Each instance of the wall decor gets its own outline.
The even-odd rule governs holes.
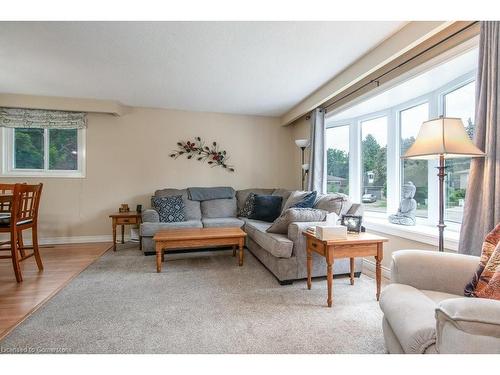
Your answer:
[[[175,151],[169,156],[175,159],[182,155],[186,155],[187,159],[195,158],[199,161],[206,161],[211,167],[219,166],[231,172],[235,171],[234,166],[226,164],[229,159],[226,150],[220,150],[218,145],[215,141],[210,144],[210,146],[206,146],[204,141],[199,137],[195,137],[194,141],[181,141],[177,142],[178,150]]]

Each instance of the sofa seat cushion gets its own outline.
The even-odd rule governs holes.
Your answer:
[[[148,237],[154,236],[155,233],[160,230],[165,229],[188,228],[202,228],[203,226],[201,220],[189,220],[181,222],[154,223],[150,222],[142,223],[140,231],[141,231],[141,236]]]
[[[218,199],[203,201],[201,203],[201,210],[203,218],[218,218],[229,217],[236,218],[237,214],[237,203],[236,198],[232,198],[228,199]]]
[[[257,220],[246,219],[245,222],[245,231],[255,242],[272,255],[279,258],[290,258],[293,251],[293,243],[287,236],[282,234],[268,233],[265,231],[273,224]]]
[[[391,284],[383,289],[380,299],[380,306],[388,323],[393,331],[405,353],[410,354],[421,354],[436,343],[436,324],[435,315],[436,301],[442,298],[447,298],[446,293],[437,293],[439,292],[426,293],[408,285],[400,284]]]
[[[237,218],[203,218],[202,221],[203,227],[207,228],[212,227],[242,227],[246,224],[245,223],[244,221]]]

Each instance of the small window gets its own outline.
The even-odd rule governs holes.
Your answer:
[[[4,149],[3,155],[3,175],[9,176],[42,177],[84,177],[84,129],[50,129],[28,128],[2,128]]]

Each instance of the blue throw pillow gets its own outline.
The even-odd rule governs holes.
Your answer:
[[[255,194],[253,211],[249,217],[251,219],[259,220],[268,222],[272,222],[278,217],[279,217],[281,212],[282,198],[281,196],[263,195]]]
[[[159,214],[160,222],[179,222],[186,221],[184,209],[185,207],[184,202],[181,195],[175,196],[159,197],[154,196],[151,200],[152,206]]]
[[[314,192],[309,193],[305,196],[301,200],[290,207],[288,208],[313,208],[314,205],[316,200],[317,195],[317,191],[312,191]]]

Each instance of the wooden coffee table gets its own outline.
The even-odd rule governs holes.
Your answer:
[[[194,228],[161,230],[157,232],[153,238],[156,244],[156,258],[157,272],[161,272],[162,266],[164,259],[164,252],[169,250],[190,249],[195,250],[201,248],[211,247],[232,246],[233,250],[233,256],[236,256],[236,247],[239,247],[239,266],[243,266],[243,259],[244,255],[243,250],[244,242],[246,234],[241,228],[231,227],[221,227],[217,228]]]
[[[311,289],[311,279],[312,257],[313,252],[325,257],[327,264],[327,282],[328,292],[327,303],[328,307],[332,306],[333,263],[335,258],[350,258],[350,280],[352,286],[354,283],[354,257],[363,257],[374,256],[376,263],[376,297],[379,301],[381,282],[381,262],[383,258],[383,243],[388,241],[388,239],[380,236],[368,233],[348,234],[347,239],[341,240],[320,240],[310,233],[304,231],[303,234],[306,238],[307,242],[307,283],[308,289]]]

